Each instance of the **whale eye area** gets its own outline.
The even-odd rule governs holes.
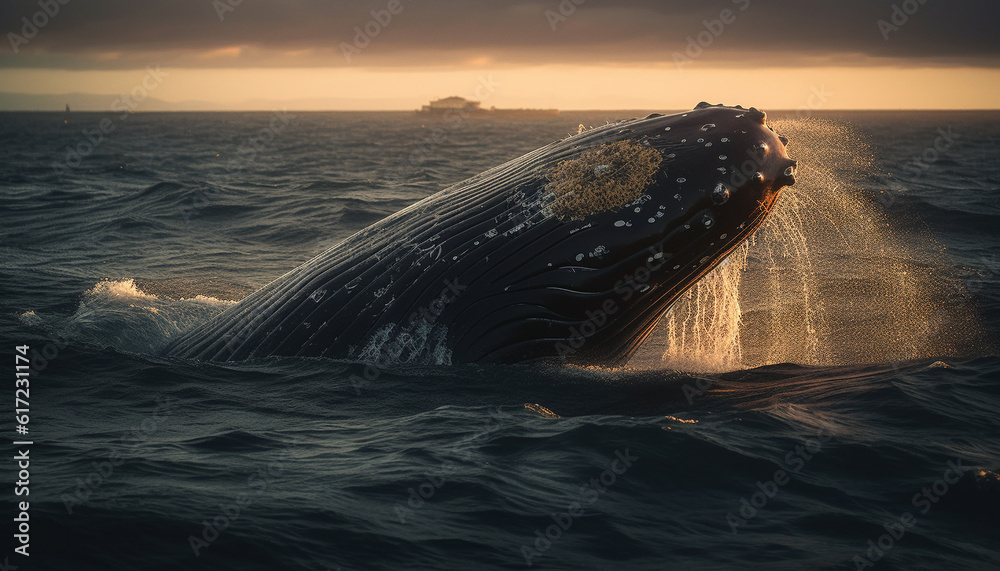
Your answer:
[[[660,152],[635,140],[626,139],[605,144],[584,152],[578,158],[561,161],[546,174],[548,182],[545,189],[556,196],[549,206],[560,221],[581,220],[592,214],[622,207],[640,197],[653,180],[663,159]]]

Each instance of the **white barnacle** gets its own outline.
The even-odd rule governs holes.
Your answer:
[[[619,220],[614,223],[615,228],[616,227],[621,227],[625,226],[626,222],[623,220]]]

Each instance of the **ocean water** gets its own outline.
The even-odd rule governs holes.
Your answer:
[[[23,569],[867,569],[1000,569],[1000,289],[1000,113],[914,112],[770,113],[774,127],[792,138],[789,154],[800,161],[799,178],[759,234],[677,303],[627,368],[609,369],[562,366],[402,366],[291,358],[219,364],[161,357],[168,340],[352,233],[446,186],[585,127],[640,114],[635,112],[565,112],[558,118],[443,123],[404,113],[6,113],[0,114],[0,337],[9,366],[18,366],[16,346],[28,346],[30,391],[27,434],[15,433],[15,383],[8,384],[0,563]],[[13,551],[25,540],[30,557]]]

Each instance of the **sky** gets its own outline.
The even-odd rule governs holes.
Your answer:
[[[776,109],[997,109],[1000,89],[1000,3],[993,0],[651,0],[523,0],[382,0],[347,2],[296,0],[4,0],[0,7],[0,29],[6,40],[0,55],[0,109],[62,107],[54,102],[73,99],[84,107],[105,108],[123,100],[133,109],[414,109],[432,99],[454,95],[482,101],[483,106],[576,109],[684,109],[702,101]]]

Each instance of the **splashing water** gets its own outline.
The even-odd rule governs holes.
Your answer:
[[[740,334],[742,322],[742,311],[739,296],[741,278],[746,266],[749,250],[745,242],[716,268],[681,296],[657,326],[668,332],[662,358],[673,368],[692,371],[721,371],[739,368],[742,361]]]
[[[784,189],[766,224],[746,243],[735,250],[728,259],[686,292],[660,321],[651,339],[632,361],[632,366],[666,367],[697,372],[717,372],[787,362],[812,365],[893,362],[924,357],[967,354],[981,339],[982,329],[960,283],[946,274],[940,246],[925,232],[903,237],[890,226],[903,212],[882,212],[863,188],[878,178],[874,151],[857,130],[839,122],[811,119],[771,121],[776,131],[791,138],[790,154],[800,162],[795,186]]]
[[[63,317],[27,311],[19,316],[22,323],[47,330],[53,335],[82,340],[100,346],[111,346],[121,351],[151,354],[158,353],[172,337],[202,322],[235,302],[192,292],[199,288],[180,280],[149,281],[130,279],[104,279],[83,293],[74,314]],[[226,294],[224,289],[203,284],[200,289],[227,297],[239,296]]]

